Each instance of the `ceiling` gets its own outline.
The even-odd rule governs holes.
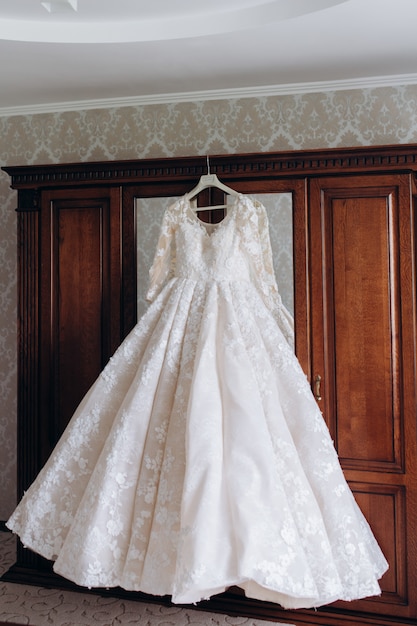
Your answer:
[[[77,0],[0,0],[0,115],[141,103],[162,102],[275,93],[288,93],[366,86],[417,83],[417,0]]]

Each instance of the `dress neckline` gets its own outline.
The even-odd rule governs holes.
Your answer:
[[[232,199],[234,200],[227,206],[226,214],[222,220],[216,223],[208,223],[201,220],[191,206],[191,203],[189,199],[185,197],[183,199],[185,203],[186,216],[189,222],[197,225],[203,233],[210,237],[221,227],[227,224],[231,219],[235,212],[236,206],[240,199],[240,194]],[[210,210],[209,206],[206,210]]]

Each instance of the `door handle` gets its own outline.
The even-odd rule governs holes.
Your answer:
[[[321,383],[322,379],[320,375],[316,375],[314,379],[314,395],[317,401],[319,401],[322,399],[321,392]]]

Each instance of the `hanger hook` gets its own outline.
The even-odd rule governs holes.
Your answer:
[[[210,175],[210,168],[209,155],[206,155],[207,165],[207,174]]]

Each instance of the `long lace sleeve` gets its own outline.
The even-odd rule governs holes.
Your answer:
[[[294,347],[294,325],[292,316],[283,303],[279,293],[275,276],[269,232],[268,216],[265,208],[259,201],[251,201],[247,208],[247,213],[244,217],[245,223],[242,228],[244,244],[247,250],[251,262],[252,278],[260,293],[266,305],[273,315],[289,344]]]
[[[174,274],[175,255],[173,239],[174,225],[172,207],[169,207],[166,211],[163,218],[156,250],[152,265],[149,271],[149,284],[146,299],[149,303],[153,301],[169,278]]]

